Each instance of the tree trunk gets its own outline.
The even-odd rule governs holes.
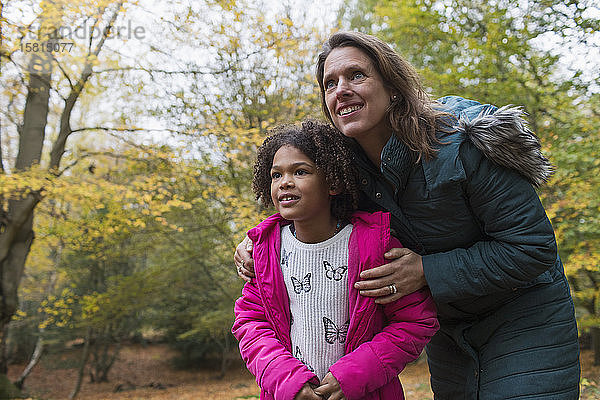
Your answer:
[[[1,359],[0,362],[0,366],[5,366],[7,370],[7,368],[9,361],[9,351],[8,347],[7,342],[9,335],[10,326],[11,325],[8,324],[4,325],[3,330],[1,333],[2,346],[1,344],[0,349],[1,353],[0,355]],[[6,370],[5,372],[2,373],[6,373]]]
[[[24,270],[25,262],[34,238],[33,225],[34,210],[41,199],[40,192],[34,192],[21,199],[22,193],[14,193],[13,200],[9,200],[8,211],[5,218],[0,223],[0,332],[0,354],[3,354],[6,343],[5,328],[16,312],[18,300],[18,290]],[[18,127],[19,143],[17,158],[15,162],[15,172],[23,171],[40,164],[45,135],[45,131],[48,115],[53,63],[51,54],[46,52],[34,52],[30,58],[27,71],[29,78],[22,125]],[[67,139],[71,132],[69,121],[74,106],[92,72],[93,58],[87,58],[80,78],[66,100],[61,119],[59,135],[51,148],[49,169],[53,171],[58,169]],[[97,57],[107,39],[110,29],[106,29],[91,55]],[[4,357],[0,357],[0,380],[6,378],[7,365]],[[112,27],[123,3],[118,2],[107,26]],[[52,22],[42,21],[42,27],[50,28],[41,31],[52,32],[53,28],[45,25]]]
[[[221,364],[219,379],[221,379],[226,376],[227,368],[228,368],[230,359],[229,360],[230,352],[230,344],[229,335],[226,334],[224,339],[225,343],[222,347]]]
[[[103,334],[97,336],[93,348],[90,353],[92,359],[90,362],[90,380],[94,383],[99,383],[108,382],[108,375],[110,370],[116,361],[120,353],[121,345],[119,341],[114,342],[111,340],[110,329],[108,326],[106,330]]]
[[[24,382],[33,369],[37,364],[41,358],[42,352],[43,352],[44,344],[42,336],[40,335],[36,343],[35,349],[29,363],[28,364],[17,381],[15,382],[15,386],[19,389],[23,389]]]
[[[17,381],[13,384],[19,389],[22,389],[26,378],[27,378],[33,369],[38,363],[41,358],[44,348],[44,342],[43,337],[45,329],[40,327],[38,330],[38,339],[36,343],[34,351],[28,364],[21,374]],[[47,296],[51,295],[54,289],[57,278],[57,271],[52,271],[50,276],[45,295]],[[52,258],[56,266],[60,256],[60,251],[61,247],[57,247],[51,249]]]
[[[0,236],[0,332],[4,332],[5,325],[9,323],[17,309],[18,291],[25,264],[34,236],[33,229],[33,215],[35,207],[41,199],[40,193],[33,193],[22,199],[9,201],[8,221],[2,228]],[[48,115],[53,62],[51,54],[46,52],[32,54],[28,66],[29,79],[22,125],[19,129],[19,147],[14,171],[22,171],[40,164]],[[59,135],[52,146],[49,169],[53,171],[58,169],[67,139],[71,132],[69,121],[74,106],[92,72],[92,58],[86,61],[80,78],[66,100],[62,114]],[[106,29],[92,54],[97,57],[107,38],[110,30]],[[113,26],[123,2],[119,2],[109,21],[108,26]],[[0,356],[0,374],[6,374],[7,364]],[[0,355],[4,350],[6,337],[0,337]],[[16,199],[21,193],[15,193]]]
[[[45,135],[49,105],[49,101],[51,82],[52,66],[51,55],[48,53],[41,52],[33,54],[28,65],[29,71],[29,76],[28,91],[23,118],[23,124],[20,133],[18,154],[15,165],[15,169],[21,171],[26,169],[34,165],[38,165],[41,158],[42,151]]]
[[[98,382],[108,382],[108,374],[118,357],[119,353],[120,353],[121,343],[116,343],[115,347],[114,347],[112,355],[108,359],[108,347],[107,349],[105,362],[103,364],[99,374]]]
[[[80,390],[83,379],[84,374],[86,365],[89,357],[90,351],[91,332],[91,328],[88,328],[87,330],[82,356],[77,379],[76,384],[72,392],[69,397],[69,400],[74,400],[78,394]]]
[[[0,332],[6,332],[5,328],[16,311],[18,302],[18,290],[23,273],[25,262],[34,238],[33,228],[33,210],[40,200],[39,194],[33,193],[22,199],[13,199],[8,202],[7,221],[0,234]],[[28,91],[23,118],[23,124],[19,130],[19,147],[15,167],[16,171],[21,171],[39,163],[41,155],[49,106],[50,84],[52,68],[49,53],[35,53],[31,58],[28,65],[29,73]],[[0,374],[6,374],[7,368],[6,361],[3,356],[0,365]],[[0,340],[0,352],[4,352],[6,339],[3,334]]]
[[[593,327],[589,330],[591,331],[592,341],[592,346],[594,354],[594,365],[600,365],[600,327]]]
[[[3,332],[7,332],[6,326],[10,321],[16,311],[18,303],[18,289],[24,269],[25,262],[33,241],[34,234],[32,229],[33,217],[31,212],[25,223],[17,230],[13,243],[9,245],[8,253],[4,260],[0,261],[0,276],[1,282],[0,289],[1,293],[0,316],[0,332],[3,333],[0,339],[1,353],[5,354],[6,338]],[[5,357],[1,357],[0,366],[0,374],[6,374],[7,370],[7,366]],[[1,236],[6,235],[9,229],[7,228],[0,236],[0,243],[2,238]]]

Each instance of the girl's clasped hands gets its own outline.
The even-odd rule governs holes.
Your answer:
[[[322,399],[337,400],[345,400],[346,398],[343,393],[339,383],[335,377],[329,372],[328,372],[323,379],[320,386],[317,387],[307,382],[298,393],[295,397],[295,400],[318,400]]]

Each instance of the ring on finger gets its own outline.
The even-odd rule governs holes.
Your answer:
[[[395,284],[396,283],[393,283],[388,286],[388,287],[390,291],[390,294],[396,294],[397,292],[397,288]]]

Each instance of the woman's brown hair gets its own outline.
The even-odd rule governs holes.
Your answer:
[[[324,65],[327,58],[333,49],[341,47],[354,47],[364,52],[371,60],[374,66],[382,77],[385,86],[389,89],[393,96],[386,111],[389,125],[399,139],[403,142],[412,150],[418,153],[418,160],[422,158],[427,159],[434,157],[436,151],[434,144],[440,142],[436,137],[436,129],[441,117],[449,114],[432,108],[432,102],[420,83],[420,79],[414,67],[400,56],[388,45],[376,37],[359,32],[339,32],[332,35],[323,46],[323,51],[319,54],[316,69],[316,76],[320,87],[322,108],[329,121],[333,124],[333,120],[329,112],[325,101],[324,74]]]

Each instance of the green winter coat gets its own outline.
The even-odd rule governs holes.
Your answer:
[[[437,132],[441,142],[436,158],[415,163],[416,156],[393,135],[383,150],[381,168],[375,167],[357,145],[355,149],[363,194],[361,208],[371,211],[381,209],[391,211],[393,233],[406,246],[422,255],[425,276],[437,306],[441,330],[427,347],[432,386],[436,399],[578,399],[579,366],[577,333],[572,300],[557,249],[553,230],[533,186],[543,183],[551,173],[551,166],[541,154],[538,139],[528,130],[519,108],[500,108],[450,96],[439,100],[440,106],[457,118],[452,123],[456,129]]]

